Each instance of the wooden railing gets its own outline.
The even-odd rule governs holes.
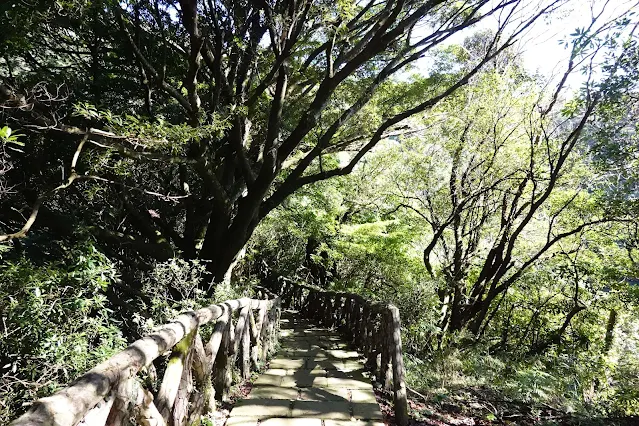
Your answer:
[[[28,412],[13,422],[11,426],[73,426],[77,424],[118,426],[128,424],[129,418],[135,417],[137,423],[144,426],[187,425],[197,423],[201,414],[215,408],[215,399],[225,400],[231,385],[233,367],[237,364],[243,377],[248,378],[251,370],[256,368],[273,351],[278,335],[280,311],[280,297],[265,289],[258,289],[258,299],[245,299],[232,300],[180,315],[175,321],[160,328],[153,333],[133,343],[129,347],[100,364],[76,380],[68,387],[50,396],[36,401]],[[145,381],[153,387],[155,372],[153,361],[168,353],[164,374],[155,398],[143,385]],[[210,338],[205,345],[201,337],[206,331],[210,332]],[[206,325],[213,327],[212,331],[204,329]]]
[[[401,426],[408,425],[408,415],[407,392],[401,342],[399,309],[392,304],[370,301],[359,295],[339,292],[325,291],[305,284],[297,283],[282,277],[278,277],[264,281],[264,285],[280,293],[283,305],[297,310],[301,313],[317,320],[326,326],[333,327],[353,343],[367,359],[366,365],[385,389],[393,392],[396,421]]]

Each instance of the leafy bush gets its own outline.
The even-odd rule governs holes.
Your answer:
[[[142,276],[142,293],[146,298],[138,312],[134,314],[134,322],[138,327],[138,335],[144,335],[155,327],[170,321],[185,311],[199,308],[212,303],[202,288],[202,281],[205,274],[205,265],[197,260],[189,261],[175,258],[164,262],[155,263],[153,271]]]
[[[115,278],[115,270],[112,264],[90,244],[71,249],[65,258],[60,261],[37,265],[26,259],[4,262],[0,267],[0,310],[2,318],[2,332],[0,340],[0,424],[5,424],[26,409],[24,404],[37,398],[48,395],[124,347],[126,342],[116,322],[111,318],[105,292],[111,280]]]

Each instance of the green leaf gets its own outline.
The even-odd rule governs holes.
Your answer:
[[[6,126],[4,126],[4,127],[0,129],[0,138],[7,139],[11,136],[12,131],[10,127]]]

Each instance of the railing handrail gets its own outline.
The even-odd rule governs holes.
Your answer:
[[[291,307],[314,314],[318,320],[328,326],[334,327],[346,334],[367,358],[367,365],[385,389],[393,391],[396,421],[401,426],[408,425],[408,406],[401,338],[401,325],[399,309],[390,303],[369,300],[357,294],[327,290],[291,280],[284,277],[267,280],[266,284],[278,288],[282,300]]]
[[[191,364],[195,366],[194,373],[210,384],[215,375],[217,389],[225,393],[228,389],[231,364],[235,361],[237,352],[241,352],[242,374],[247,377],[250,363],[265,358],[275,345],[277,323],[279,319],[280,297],[261,287],[257,290],[265,299],[241,298],[182,313],[173,321],[131,344],[125,349],[109,358],[75,380],[68,386],[52,395],[35,401],[29,410],[13,422],[11,426],[74,426],[83,420],[99,423],[103,424],[113,416],[123,418],[128,412],[116,413],[121,409],[130,405],[122,391],[138,385],[135,378],[142,368],[151,366],[153,361],[171,349],[171,359],[176,359],[173,366],[168,365],[158,396],[158,407],[153,402],[153,398],[148,391],[136,392],[138,396],[134,404],[143,405],[143,414],[161,424],[167,424],[180,389],[183,385],[181,381],[183,373],[191,380]],[[199,335],[199,327],[212,323],[216,325],[213,335],[205,348]],[[235,311],[240,311],[237,327],[233,326],[232,316]],[[259,310],[258,321],[252,314],[252,309]],[[204,401],[202,408],[209,407],[210,401]],[[263,350],[257,350],[260,343]],[[144,424],[145,419],[137,419]],[[193,355],[198,359],[192,361]]]

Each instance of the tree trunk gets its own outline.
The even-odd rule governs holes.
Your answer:
[[[616,325],[617,321],[617,311],[614,309],[610,309],[609,316],[606,328],[606,332],[604,342],[604,353],[607,354],[611,349],[614,337],[614,329]]]
[[[529,352],[529,355],[537,355],[542,353],[549,347],[554,344],[559,344],[564,333],[567,328],[574,317],[580,312],[586,309],[584,305],[576,304],[568,314],[565,319],[561,327],[553,332],[544,340],[535,344]]]

